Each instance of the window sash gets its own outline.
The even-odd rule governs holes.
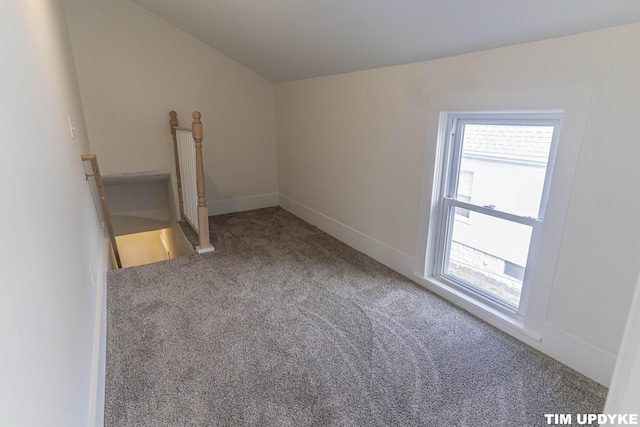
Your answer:
[[[551,181],[551,176],[554,165],[561,120],[561,112],[528,112],[508,113],[470,113],[450,114],[448,122],[448,140],[443,153],[444,157],[440,202],[441,216],[434,254],[433,274],[448,283],[457,287],[463,291],[490,303],[495,307],[508,313],[525,316],[532,278]],[[518,125],[532,126],[539,125],[554,127],[539,208],[538,217],[522,216],[486,206],[482,206],[454,198],[458,189],[461,168],[463,128],[465,124]],[[449,274],[445,274],[447,261],[444,257],[449,255],[455,215],[455,208],[460,208],[497,218],[529,226],[532,228],[519,305],[515,307],[509,303],[481,288]]]
[[[538,218],[544,218],[550,188],[551,178],[555,161],[561,120],[561,114],[554,112],[514,112],[512,113],[473,113],[452,115],[449,126],[449,143],[445,154],[447,158],[445,170],[443,187],[444,193],[443,197],[454,197],[457,193],[461,168],[464,131],[465,125],[475,124],[480,125],[527,126],[553,126],[554,130],[551,143],[538,213]]]
[[[446,281],[461,288],[465,291],[490,302],[502,310],[524,316],[525,312],[523,303],[528,297],[529,290],[528,285],[533,268],[534,258],[538,248],[543,221],[537,218],[525,217],[461,201],[446,196],[443,201],[443,211],[441,235],[439,239],[436,264],[434,273]],[[515,306],[469,282],[446,273],[448,259],[446,255],[451,253],[451,248],[454,217],[456,208],[466,209],[492,217],[530,226],[532,229],[524,276],[522,282],[522,288],[519,305]]]
[[[461,208],[510,221],[534,227],[538,226],[542,224],[542,219],[525,216],[520,216],[489,207],[477,205],[450,197],[443,197],[444,207],[444,212],[447,212],[449,207],[452,206]]]

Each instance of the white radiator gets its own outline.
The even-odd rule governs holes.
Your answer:
[[[179,162],[184,211],[186,218],[197,230],[199,230],[197,206],[198,202],[196,176],[196,157],[195,142],[190,130],[176,129],[176,139],[178,148]]]

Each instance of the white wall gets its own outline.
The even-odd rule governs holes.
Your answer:
[[[607,399],[605,408],[605,412],[609,414],[640,414],[640,277],[632,304],[630,315],[628,319],[620,350],[619,357],[615,369]]]
[[[260,203],[275,204],[277,188],[274,85],[270,82],[128,0],[64,0],[80,87],[92,149],[98,156],[102,171],[107,174],[162,170],[171,171],[174,166],[172,142],[169,130],[169,111],[176,110],[181,125],[191,126],[191,114],[195,109],[201,111],[204,128],[203,147],[207,196],[211,213],[217,213],[233,200],[240,199],[239,205],[250,207]]]
[[[0,222],[2,241],[0,250],[0,426],[86,426],[94,414],[93,399],[100,395],[99,382],[93,375],[98,369],[94,345],[96,323],[100,320],[101,287],[106,271],[104,238],[80,157],[89,150],[62,3],[58,0],[31,0],[0,2],[0,51],[2,55],[0,121],[2,132],[0,163],[0,192],[2,199]],[[71,139],[66,115],[71,115],[76,131],[75,139]]]
[[[568,348],[554,354],[570,354],[564,361],[604,383],[609,383],[640,265],[640,222],[636,219],[640,208],[637,186],[640,181],[640,129],[635,124],[640,114],[640,24],[413,64],[276,84],[279,189],[283,205],[410,277],[414,270],[418,231],[422,168],[433,168],[433,155],[423,166],[424,153],[434,153],[435,138],[426,138],[430,100],[437,97],[531,90],[562,90],[583,89],[590,93],[587,118],[566,218],[554,218],[563,225],[558,259],[544,260],[555,267],[549,306],[543,326],[568,340],[553,343]],[[539,330],[543,347],[549,338]],[[589,360],[587,367],[580,359]]]

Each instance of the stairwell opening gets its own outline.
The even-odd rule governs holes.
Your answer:
[[[195,251],[178,225],[171,188],[170,173],[161,171],[147,172],[106,175],[103,180],[113,227],[123,267],[128,267],[152,263],[190,254]]]

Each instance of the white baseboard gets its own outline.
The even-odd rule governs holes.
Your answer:
[[[208,211],[210,216],[244,211],[264,208],[278,206],[278,194],[275,193],[231,199],[211,201],[207,202]]]
[[[427,289],[443,297],[453,304],[467,311],[491,325],[520,340],[601,384],[608,385],[612,375],[616,360],[616,356],[596,347],[581,339],[554,328],[546,324],[537,330],[533,330],[492,312],[480,309],[479,307],[415,274],[414,258],[323,214],[284,195],[280,194],[278,198],[281,207],[317,227],[341,241],[371,257]]]
[[[106,300],[105,296],[107,279],[107,273],[109,269],[110,249],[110,243],[106,233],[103,237],[102,253],[100,259],[100,264],[97,270],[91,273],[94,275],[93,280],[96,287],[96,299],[93,340],[91,380],[89,406],[89,416],[87,425],[91,427],[104,425],[104,402],[105,380],[106,320]]]
[[[413,280],[423,287],[470,313],[489,324],[555,359],[599,383],[608,387],[616,361],[616,356],[577,337],[546,324],[534,330],[528,328],[522,323],[496,310],[470,299],[462,293],[438,284],[434,281],[420,277],[418,274],[414,274]]]
[[[281,193],[278,197],[280,206],[286,210],[315,226],[332,236],[390,268],[410,278],[411,278],[413,270],[414,258],[371,237],[346,225],[291,199]]]
[[[607,387],[610,385],[617,359],[617,356],[606,351],[580,338],[546,324],[541,332],[544,338],[540,346],[533,346],[542,352],[599,383]]]

